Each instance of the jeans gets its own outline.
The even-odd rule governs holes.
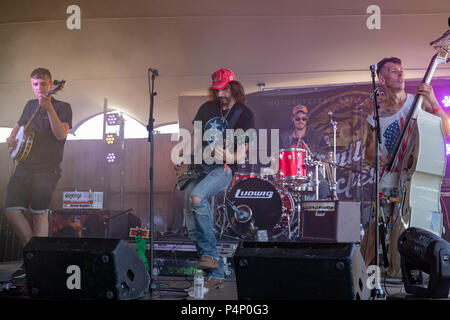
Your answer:
[[[206,166],[204,171],[206,176],[201,179],[194,180],[186,187],[185,192],[186,224],[188,235],[195,244],[199,258],[206,256],[218,259],[219,269],[204,270],[206,277],[213,277],[219,279],[224,279],[224,267],[222,259],[219,259],[214,231],[214,225],[210,203],[210,199],[218,193],[226,189],[232,179],[232,170],[228,167],[226,171],[223,166],[218,167],[214,166]],[[191,203],[191,196],[195,196],[201,199],[200,204]]]

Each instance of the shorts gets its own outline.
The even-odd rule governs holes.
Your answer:
[[[25,211],[29,206],[31,213],[47,213],[50,208],[52,196],[61,175],[60,171],[55,169],[54,171],[38,172],[28,170],[18,167],[14,172],[8,183],[5,210],[21,210]]]

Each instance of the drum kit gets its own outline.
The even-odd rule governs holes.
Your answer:
[[[277,240],[298,240],[301,236],[301,205],[304,200],[319,200],[320,173],[325,178],[330,190],[330,196],[333,200],[337,200],[336,187],[336,134],[334,134],[334,144],[333,151],[327,147],[329,161],[316,160],[313,154],[304,142],[300,147],[295,146],[287,149],[280,149],[278,155],[278,171],[274,172],[270,167],[261,167],[259,174],[254,170],[255,166],[247,164],[240,165],[239,170],[235,173],[231,184],[225,191],[214,197],[215,219],[215,226],[219,229],[218,233],[221,237],[227,229],[231,229],[236,238],[262,241]],[[337,128],[335,121],[331,120],[335,132]]]

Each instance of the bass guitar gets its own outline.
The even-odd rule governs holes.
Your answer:
[[[12,159],[20,163],[24,161],[28,156],[31,150],[33,143],[35,135],[35,131],[32,125],[37,115],[40,111],[42,107],[39,104],[39,106],[26,125],[20,127],[15,137],[17,141],[16,145],[10,152]],[[53,82],[54,86],[47,92],[46,97],[55,93],[62,89],[65,83],[65,80],[58,81],[56,80]]]
[[[445,174],[446,162],[446,154],[445,139],[441,125],[441,118],[422,110],[423,95],[416,95],[413,105],[408,115],[393,153],[382,173],[393,172],[399,172],[399,181],[400,201],[395,203],[390,235],[388,254],[389,263],[388,274],[392,276],[398,276],[400,269],[400,255],[398,251],[398,240],[400,236],[407,228],[416,227],[430,231],[439,236],[442,234],[443,217],[440,208],[440,194],[442,179]],[[429,84],[438,65],[447,63],[450,47],[450,32],[448,31],[440,38],[430,44],[439,51],[432,58],[422,82]]]

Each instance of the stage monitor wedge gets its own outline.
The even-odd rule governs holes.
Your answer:
[[[370,298],[370,291],[367,285],[367,272],[359,249],[354,243],[332,243],[266,242],[241,242],[236,251],[234,257],[238,295],[238,300],[348,300],[357,299],[365,300]]]
[[[28,290],[30,295],[35,298],[52,299],[66,299],[129,300],[143,298],[149,289],[150,278],[145,265],[135,248],[123,240],[117,239],[83,238],[53,238],[33,237],[26,245],[23,251]]]

